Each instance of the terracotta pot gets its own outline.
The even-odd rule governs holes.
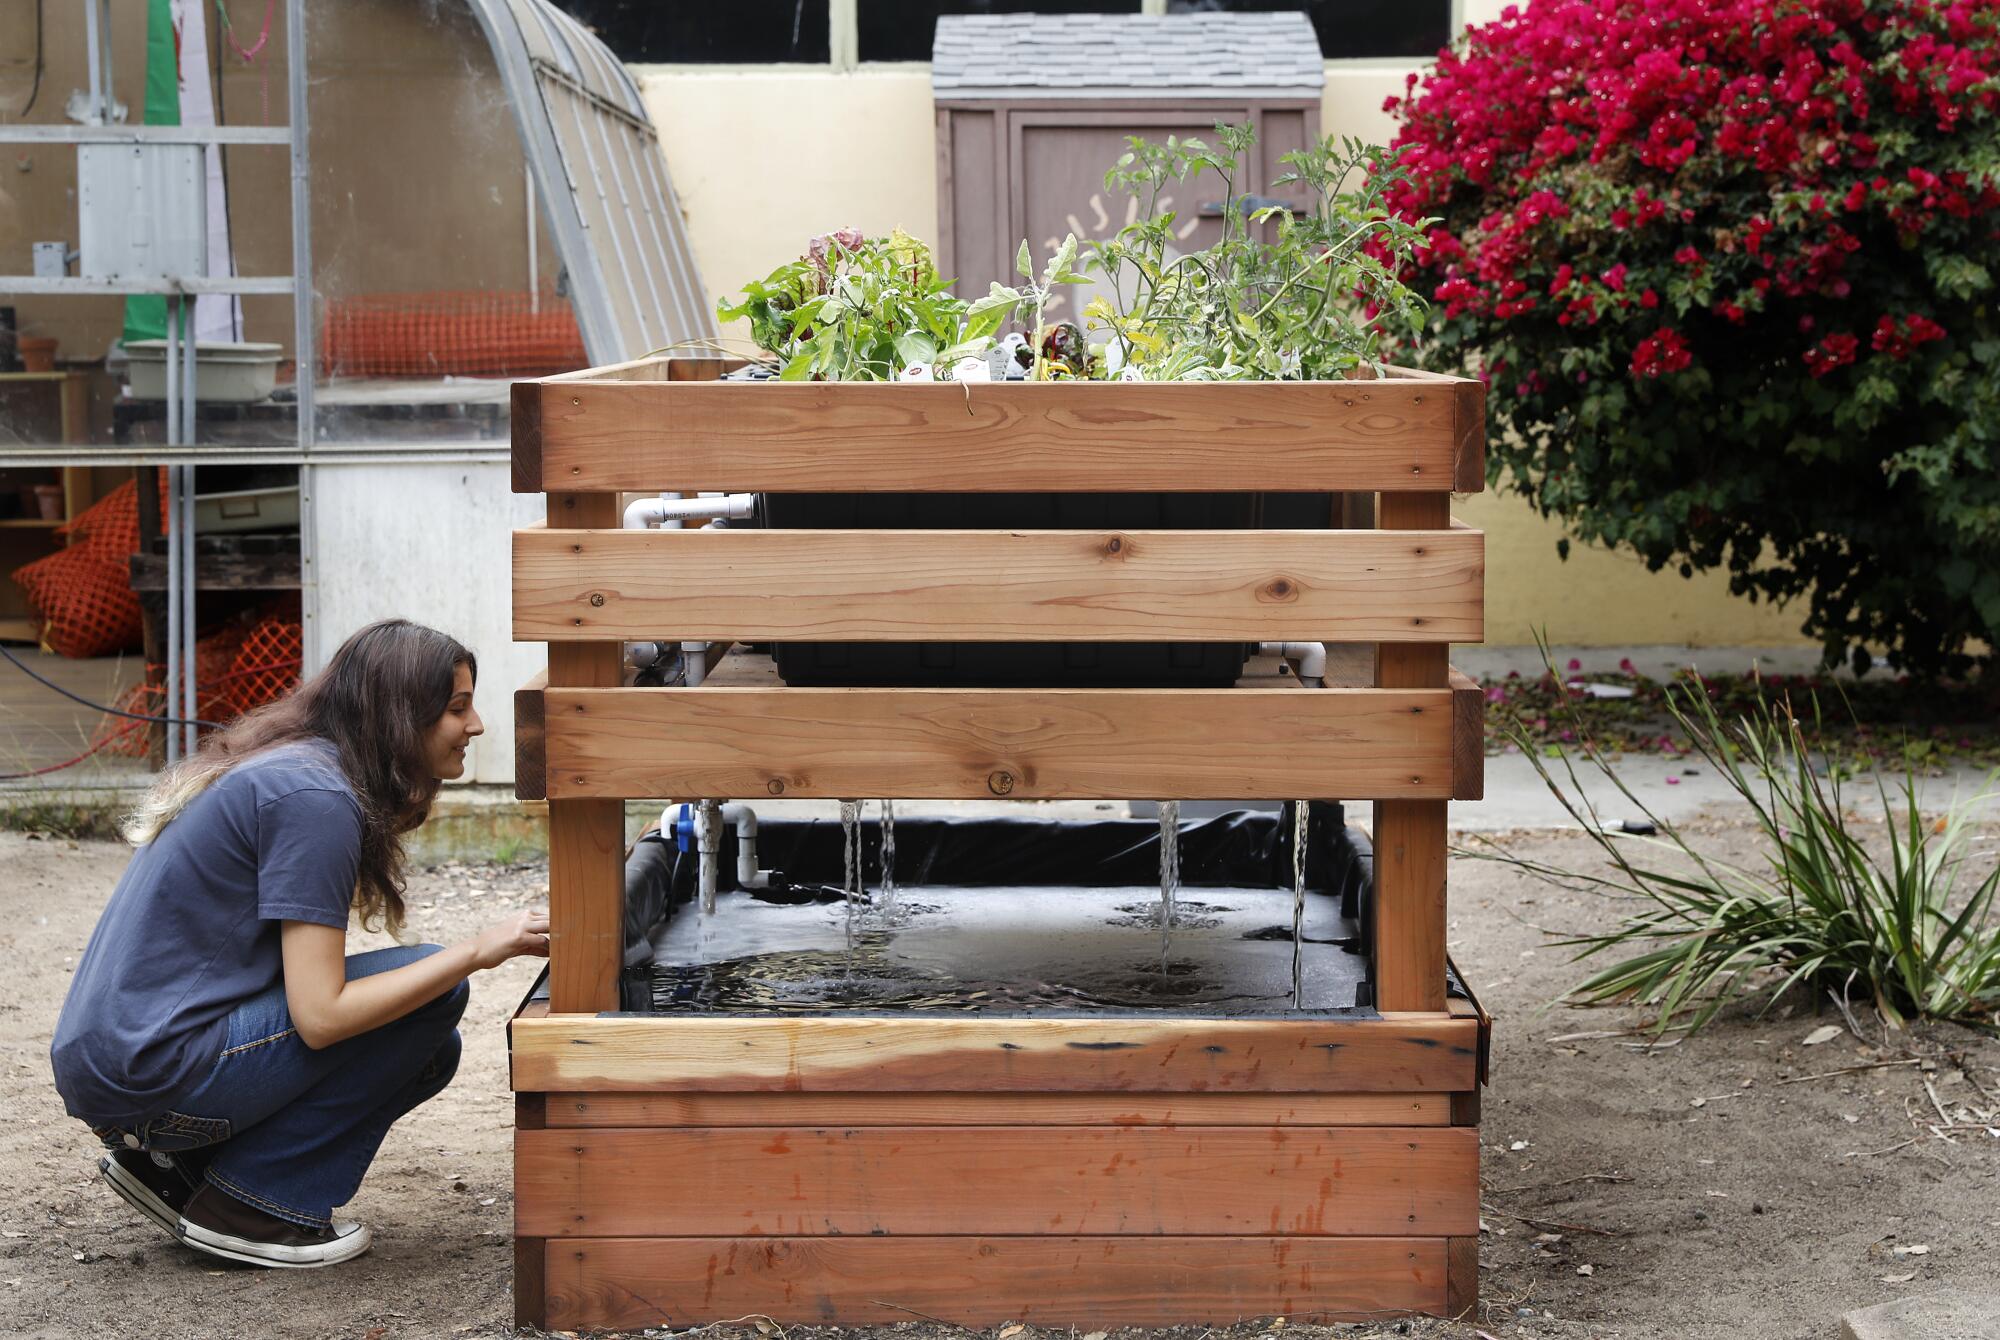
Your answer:
[[[47,521],[58,521],[64,519],[64,491],[60,485],[43,484],[34,486],[34,492],[41,519]]]
[[[59,343],[57,339],[48,337],[23,337],[18,340],[19,355],[26,371],[47,373],[55,371],[54,358]]]

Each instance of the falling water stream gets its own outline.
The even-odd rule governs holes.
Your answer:
[[[895,819],[894,800],[881,799],[880,842],[881,889],[881,907],[885,916],[893,911],[896,895],[895,862]]]
[[[1305,858],[1309,819],[1309,801],[1294,801],[1294,826],[1292,846],[1293,862],[1293,918],[1292,925],[1293,949],[1291,966],[1293,1003],[1295,1009],[1304,1009],[1304,991],[1302,954],[1305,899]]]
[[[862,866],[860,856],[860,835],[859,820],[862,802],[855,800],[841,800],[840,805],[840,817],[842,825],[844,846],[844,872],[843,889],[846,902],[845,938],[848,967],[851,972],[854,947],[854,919],[862,894]]]
[[[1179,858],[1179,801],[1160,801],[1158,805],[1159,831],[1161,950],[1163,963],[1170,953],[1175,916],[1175,904],[1180,879]]]

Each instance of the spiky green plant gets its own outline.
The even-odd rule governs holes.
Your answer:
[[[1808,727],[1785,699],[1765,699],[1732,723],[1720,718],[1696,674],[1687,674],[1669,694],[1669,708],[1697,751],[1754,817],[1762,863],[1747,867],[1703,853],[1638,798],[1588,740],[1572,705],[1584,757],[1658,832],[1638,837],[1608,828],[1583,790],[1572,755],[1561,756],[1562,780],[1531,745],[1524,749],[1543,780],[1610,863],[1605,873],[1568,869],[1490,846],[1476,852],[1569,887],[1639,902],[1614,928],[1568,938],[1579,960],[1614,958],[1566,995],[1585,1005],[1622,1000],[1657,1008],[1660,1028],[1676,1022],[1696,1031],[1731,1001],[1765,996],[1764,1009],[1800,987],[1871,1005],[1894,1027],[1913,1019],[1947,1019],[1995,1032],[2000,1012],[2000,932],[1991,915],[2000,886],[2000,867],[1978,876],[1972,862],[1980,797],[1956,798],[1934,819],[1925,819],[1908,761],[1891,784],[1878,769],[1874,783],[1886,817],[1883,841],[1870,845],[1848,827],[1840,769],[1823,767],[1816,699]]]

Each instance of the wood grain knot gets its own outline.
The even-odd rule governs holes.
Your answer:
[[[1015,783],[1014,777],[1010,772],[1003,770],[996,770],[989,775],[987,782],[990,791],[996,795],[1007,795],[1014,789]]]
[[[785,788],[785,782],[780,778],[771,778],[767,784],[767,792],[774,796],[783,794]]]
[[[1114,536],[1107,540],[1103,547],[1104,552],[1108,557],[1120,554],[1124,547],[1122,538]]]
[[[1299,589],[1289,579],[1280,577],[1267,584],[1263,591],[1264,597],[1269,600],[1282,602],[1296,600]]]

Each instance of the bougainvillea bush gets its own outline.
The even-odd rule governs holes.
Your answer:
[[[1726,569],[1738,594],[1805,601],[1805,624],[1830,658],[1869,664],[1866,642],[1916,673],[1962,672],[2000,638],[2000,293],[2000,0],[1537,0],[1466,36],[1391,106],[1409,174],[1394,201],[1406,218],[1436,217],[1418,274],[1435,303],[1432,360],[1475,367],[1490,381],[1491,469],[1582,538],[1635,549],[1653,568]]]

